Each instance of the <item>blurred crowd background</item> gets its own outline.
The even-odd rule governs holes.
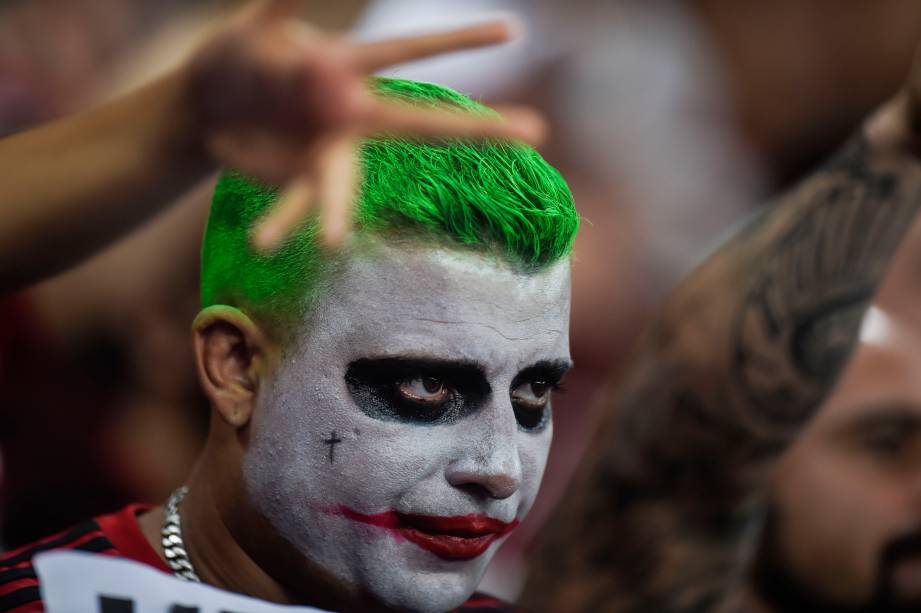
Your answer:
[[[596,419],[592,399],[628,359],[632,342],[666,291],[730,231],[841,144],[872,109],[897,90],[921,36],[921,4],[913,0],[482,0],[341,0],[304,3],[303,17],[316,26],[367,39],[448,27],[502,15],[520,24],[523,35],[506,46],[396,67],[386,74],[443,83],[488,101],[517,101],[536,106],[549,118],[553,133],[541,151],[568,179],[584,222],[575,250],[572,338],[573,371],[561,396],[554,400],[555,439],[542,492],[530,517],[496,558],[483,588],[513,599],[521,588],[531,547],[572,472]],[[204,185],[153,222],[80,267],[16,295],[0,298],[0,532],[8,548],[133,501],[162,501],[184,478],[204,438],[208,408],[197,388],[188,330],[197,309],[197,248],[211,185]],[[214,21],[241,4],[230,0],[4,0],[0,2],[0,135],[12,133],[99,103],[159,73],[193,48]]]

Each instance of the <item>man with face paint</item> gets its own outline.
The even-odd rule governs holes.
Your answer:
[[[68,547],[101,537],[95,548],[140,560],[182,577],[274,602],[307,604],[338,611],[395,610],[440,611],[501,603],[471,595],[501,541],[526,514],[537,493],[552,436],[551,393],[570,366],[568,332],[570,281],[569,255],[579,221],[564,180],[531,147],[513,144],[423,143],[387,138],[366,141],[361,148],[363,183],[356,205],[355,230],[346,247],[333,253],[320,247],[317,222],[307,223],[272,254],[253,252],[250,232],[277,198],[277,192],[229,171],[218,182],[202,249],[201,312],[192,326],[199,377],[213,408],[209,438],[194,472],[163,508],[130,507],[57,539]],[[491,111],[461,95],[434,85],[380,78],[373,85],[379,95],[411,104],[483,115]],[[34,548],[12,553],[14,563],[26,563]]]

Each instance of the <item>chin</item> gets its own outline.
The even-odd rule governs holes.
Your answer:
[[[461,577],[446,575],[435,574],[424,576],[407,577],[408,581],[400,585],[392,585],[384,593],[376,595],[384,607],[389,610],[410,611],[422,613],[443,613],[460,607],[475,591],[476,585],[470,585],[468,581],[461,581]]]
[[[466,563],[448,563],[440,561],[432,567],[408,569],[399,568],[398,564],[384,565],[380,568],[382,573],[371,573],[363,578],[365,586],[387,610],[411,611],[423,613],[441,613],[455,609],[462,605],[475,592],[489,559],[485,559]]]

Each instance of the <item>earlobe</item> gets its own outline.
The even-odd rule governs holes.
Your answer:
[[[209,398],[213,407],[226,422],[235,428],[242,428],[248,424],[254,408],[259,382],[266,368],[269,351],[268,340],[256,324],[242,311],[226,305],[214,305],[202,310],[193,323],[194,348],[199,376],[204,392]]]

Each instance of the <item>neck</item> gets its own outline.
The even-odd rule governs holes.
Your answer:
[[[208,474],[205,461],[195,469],[188,481],[189,491],[180,505],[182,536],[186,549],[196,572],[203,583],[229,591],[276,603],[295,603],[293,597],[252,559],[235,539],[226,519],[220,512],[216,493],[211,485],[215,482]],[[159,506],[140,518],[139,522],[146,539],[165,561],[160,535],[164,514],[163,506]]]
[[[209,447],[213,444],[210,438],[204,454],[187,482],[188,492],[179,507],[183,540],[194,570],[203,583],[222,589],[275,603],[310,605],[320,608],[347,612],[356,611],[367,612],[384,610],[380,605],[358,591],[343,584],[320,568],[307,563],[300,554],[278,536],[258,514],[246,508],[245,497],[241,491],[242,477],[226,467],[242,465]],[[161,505],[139,519],[141,527],[148,541],[165,561],[160,534],[165,511]],[[296,592],[284,586],[297,586]]]

